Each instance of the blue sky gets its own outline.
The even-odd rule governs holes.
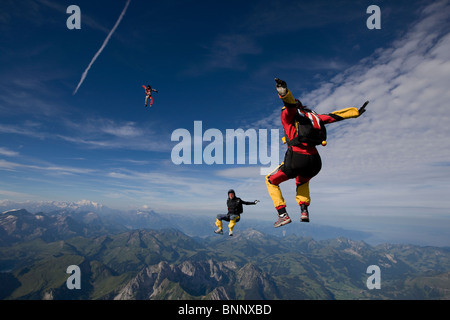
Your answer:
[[[365,116],[329,126],[329,145],[319,149],[324,164],[321,173],[311,181],[312,203],[310,209],[312,222],[375,232],[380,239],[402,242],[449,245],[450,179],[449,101],[450,65],[449,2],[443,1],[147,1],[131,0],[122,20],[74,95],[82,75],[123,11],[126,1],[103,1],[7,0],[0,3],[0,199],[76,201],[86,199],[119,209],[149,208],[162,213],[183,213],[208,219],[225,210],[226,189],[233,188],[245,200],[262,200],[257,206],[245,208],[249,216],[273,222],[276,214],[257,164],[174,165],[170,153],[177,143],[170,140],[174,130],[182,128],[194,134],[194,121],[202,121],[203,130],[216,129],[225,134],[226,129],[281,129],[279,118],[280,103],[274,87],[273,77],[285,79],[295,96],[322,114],[371,101]],[[81,8],[81,30],[68,30],[66,8],[73,3]],[[381,30],[368,30],[366,8],[374,3],[381,8]],[[298,213],[294,198],[294,183],[290,181],[281,186],[293,217]],[[151,84],[156,90],[153,108],[144,108],[144,84]],[[279,144],[279,159],[283,158],[284,146]]]

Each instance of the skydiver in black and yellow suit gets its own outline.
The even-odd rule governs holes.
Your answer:
[[[260,200],[256,200],[252,202],[247,202],[236,196],[235,191],[232,189],[228,190],[227,207],[228,210],[227,214],[218,214],[216,218],[216,226],[219,228],[213,232],[219,234],[223,234],[223,225],[222,221],[229,221],[228,229],[229,227],[229,236],[233,236],[233,230],[236,224],[240,220],[240,216],[243,212],[243,205],[253,205],[257,204]]]
[[[327,124],[350,118],[357,118],[364,112],[368,101],[359,109],[353,107],[340,110],[324,115],[315,113],[302,105],[300,101],[295,99],[284,81],[276,78],[276,88],[279,96],[282,100],[284,104],[281,113],[281,120],[285,133],[285,138],[288,145],[284,160],[273,172],[266,176],[266,183],[270,197],[271,197],[278,215],[278,220],[275,222],[274,227],[279,227],[292,222],[286,210],[286,203],[279,188],[279,184],[290,179],[296,178],[296,200],[300,206],[302,222],[309,222],[309,216],[308,207],[311,201],[310,197],[309,184],[310,179],[317,175],[321,169],[322,165],[321,158],[315,146],[321,144],[326,146],[326,140],[322,141],[313,140],[310,136],[312,132]]]

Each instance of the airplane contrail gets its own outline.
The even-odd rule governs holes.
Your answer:
[[[79,88],[85,79],[87,75],[90,68],[106,46],[113,33],[114,33],[116,29],[120,23],[122,19],[125,14],[129,4],[131,0],[127,0],[127,2],[119,17],[117,21],[107,36],[102,45],[95,55],[94,56],[90,63],[82,75],[81,79],[73,93],[74,96],[77,92]]]

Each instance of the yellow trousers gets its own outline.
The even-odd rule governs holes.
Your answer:
[[[282,178],[281,181],[279,180],[271,182],[270,178],[273,174],[266,175],[266,185],[270,196],[276,209],[287,206],[283,196],[280,188],[278,184],[285,181],[289,178]],[[301,184],[297,184],[296,191],[296,201],[300,204],[305,203],[303,204],[309,205],[311,201],[310,194],[309,185],[309,181]],[[278,168],[274,171],[276,172],[280,169]],[[284,164],[282,163],[280,166]]]
[[[228,227],[231,232],[234,228],[236,224],[237,220],[237,218],[233,219],[231,219],[228,226]],[[216,223],[215,223],[218,228],[222,230],[223,228],[223,224],[221,220],[217,219],[216,218]]]

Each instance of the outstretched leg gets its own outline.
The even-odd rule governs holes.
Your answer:
[[[296,161],[298,164],[299,169],[300,169],[296,178],[296,200],[299,205],[301,209],[301,222],[309,222],[309,216],[308,207],[311,202],[309,186],[309,181],[320,172],[322,165],[319,153],[314,155],[296,155]]]
[[[299,175],[296,179],[296,186],[297,184],[296,193],[296,200],[299,205],[303,204],[308,205],[311,203],[309,187],[309,182],[311,178],[301,178]]]
[[[266,176],[266,183],[269,194],[273,202],[279,218],[277,222],[274,225],[274,227],[278,227],[282,226],[291,222],[286,210],[286,203],[282,195],[281,190],[279,186],[282,182],[289,180],[288,176],[282,171],[284,165],[283,163],[277,168],[273,172]]]
[[[300,207],[301,211],[301,219],[300,217],[301,222],[309,222],[309,216],[308,207],[310,203],[311,199],[310,200],[309,181],[311,179],[302,179],[301,177],[297,177],[296,180],[297,184],[296,193],[296,200],[298,203]],[[302,182],[302,180],[304,181],[306,182]]]

